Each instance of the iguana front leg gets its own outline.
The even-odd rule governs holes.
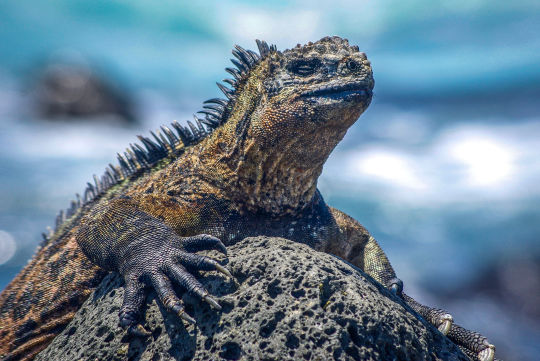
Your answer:
[[[203,234],[190,237],[180,237],[168,225],[140,209],[139,205],[129,197],[120,197],[95,206],[93,210],[81,220],[81,225],[76,237],[79,244],[86,256],[96,264],[107,270],[118,271],[125,279],[125,290],[123,303],[119,313],[120,324],[134,334],[143,335],[147,333],[139,323],[144,298],[144,283],[150,285],[156,292],[161,303],[170,311],[175,313],[188,322],[196,322],[185,311],[181,302],[173,290],[172,282],[176,282],[188,291],[195,294],[215,308],[220,309],[220,305],[213,299],[202,285],[187,269],[208,270],[218,270],[231,278],[230,272],[213,259],[192,252],[205,249],[214,249],[226,253],[225,247],[219,239]]]
[[[483,336],[453,323],[452,316],[446,311],[423,305],[404,293],[402,281],[398,279],[388,259],[374,238],[369,234],[365,228],[352,218],[338,210],[330,208],[344,239],[334,241],[334,247],[330,246],[329,251],[336,247],[344,251],[335,253],[346,259],[364,271],[404,300],[413,309],[451,339],[456,344],[470,357],[474,360],[487,361],[494,361],[495,347]]]

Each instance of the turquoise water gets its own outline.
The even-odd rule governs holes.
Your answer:
[[[352,128],[328,162],[319,184],[327,201],[357,218],[379,239],[409,291],[424,301],[448,308],[463,325],[488,333],[501,351],[515,359],[532,360],[540,351],[534,340],[540,337],[539,323],[521,311],[476,294],[471,304],[460,298],[437,299],[435,295],[474,281],[475,276],[500,260],[540,254],[540,210],[540,108],[540,3],[536,1],[453,1],[442,4],[428,1],[334,1],[328,4],[309,1],[276,2],[224,1],[197,3],[135,1],[54,1],[3,1],[0,5],[0,289],[6,285],[32,254],[46,226],[51,225],[58,210],[67,206],[74,193],[82,191],[86,182],[140,134],[176,119],[189,119],[205,99],[220,95],[214,82],[223,79],[233,43],[254,49],[254,38],[265,39],[283,49],[328,35],[342,35],[365,51],[373,64],[376,82],[375,97],[370,108]],[[46,123],[27,110],[32,78],[43,63],[65,58],[83,60],[135,95],[143,122],[128,128],[100,123]]]

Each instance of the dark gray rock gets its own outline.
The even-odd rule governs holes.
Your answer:
[[[36,360],[238,360],[464,360],[468,360],[449,340],[417,316],[398,299],[359,270],[338,258],[328,254],[317,252],[307,246],[277,238],[257,237],[248,238],[229,248],[229,267],[239,282],[239,286],[217,274],[209,273],[201,276],[202,281],[223,307],[222,311],[216,311],[187,294],[182,295],[187,310],[198,322],[197,326],[184,324],[176,315],[168,313],[157,303],[153,294],[148,297],[148,308],[146,312],[146,327],[153,332],[147,339],[128,337],[118,325],[117,315],[123,296],[122,280],[116,275],[109,275],[78,312],[71,323]]]
[[[107,78],[104,73],[100,73],[83,64],[57,63],[48,64],[37,78],[32,93],[33,107],[40,117],[53,120],[57,119],[70,120],[107,117],[121,122],[135,122],[137,117],[132,97],[126,89],[118,86],[112,80]]]

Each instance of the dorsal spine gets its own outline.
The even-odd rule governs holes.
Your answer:
[[[186,147],[195,145],[228,120],[228,116],[234,105],[240,84],[246,81],[251,70],[262,60],[278,50],[274,45],[269,46],[266,42],[256,39],[259,54],[235,45],[232,52],[235,58],[230,60],[236,67],[224,69],[232,75],[232,79],[223,80],[233,88],[229,88],[220,83],[216,83],[227,99],[213,98],[203,102],[203,109],[197,113],[204,115],[202,119],[194,115],[194,122],[187,121],[188,126],[183,126],[176,121],[170,124],[176,133],[166,126],[161,126],[157,132],[150,132],[153,139],[139,135],[138,138],[142,145],[135,143],[131,144],[122,154],[117,154],[118,165],[109,164],[104,173],[101,177],[93,176],[93,183],[88,182],[82,197],[76,193],[76,199],[71,201],[70,206],[66,211],[61,210],[56,218],[54,232],[41,233],[46,244],[68,219],[70,219],[82,206],[95,201],[104,194],[112,187],[127,179],[150,169],[161,160],[167,157],[177,157],[181,155]]]

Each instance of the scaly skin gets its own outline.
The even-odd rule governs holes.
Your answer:
[[[493,360],[494,348],[482,336],[454,325],[446,312],[421,305],[402,292],[402,282],[397,278],[386,256],[372,236],[354,219],[326,205],[316,186],[324,164],[330,153],[370,103],[374,84],[371,67],[365,55],[342,39],[329,37],[281,53],[263,42],[258,42],[260,55],[238,48],[232,51],[238,59],[237,68],[228,70],[234,77],[233,90],[223,89],[229,100],[212,100],[205,110],[207,118],[197,121],[190,132],[174,123],[178,136],[162,127],[163,134],[155,136],[156,142],[140,138],[147,149],[132,147],[120,160],[120,167],[112,166],[102,178],[87,188],[82,204],[75,202],[65,216],[60,213],[57,229],[25,268],[0,295],[0,353],[11,359],[31,359],[51,341],[69,322],[78,308],[109,270],[119,272],[126,281],[125,299],[119,314],[120,324],[133,334],[142,335],[148,333],[139,322],[145,294],[144,283],[152,287],[165,307],[189,322],[195,322],[184,309],[171,284],[179,284],[216,308],[220,306],[189,271],[193,269],[219,271],[230,277],[230,272],[214,260],[194,253],[202,249],[217,249],[225,253],[225,246],[249,236],[263,235],[284,237],[339,256],[351,262],[401,297],[414,309],[448,336],[471,356],[487,360]]]

